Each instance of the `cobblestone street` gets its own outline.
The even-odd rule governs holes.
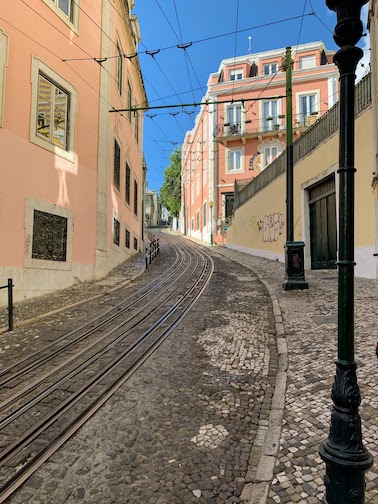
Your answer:
[[[328,435],[332,402],[330,397],[335,368],[337,325],[337,272],[333,270],[306,272],[309,291],[282,292],[285,265],[221,247],[213,247],[208,250],[215,262],[215,271],[210,285],[192,311],[156,352],[81,430],[41,467],[8,502],[20,504],[27,502],[37,503],[188,503],[211,504],[236,503],[261,504],[290,503],[319,504],[324,494],[324,465],[318,454],[319,445]],[[51,341],[53,327],[62,331],[96,314],[107,291],[126,289],[130,282],[138,282],[144,269],[144,257],[140,256],[119,267],[103,281],[79,285],[53,295],[18,304],[15,308],[16,331],[1,335],[0,352],[3,360],[25,354],[34,341]],[[376,314],[377,284],[374,280],[356,279],[356,356],[362,400],[360,412],[362,418],[364,443],[375,459],[378,452],[378,406],[377,391],[378,369],[375,347],[378,337],[378,324]],[[367,483],[366,504],[378,504],[378,471],[376,462],[366,476]],[[156,268],[164,265],[164,244],[156,262]],[[6,326],[6,311],[3,307],[0,312],[2,326]],[[73,308],[59,311],[66,304],[75,304]],[[145,274],[152,274],[154,265]]]

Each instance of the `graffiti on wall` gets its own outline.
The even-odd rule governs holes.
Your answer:
[[[262,238],[263,242],[277,242],[282,232],[284,224],[283,215],[282,213],[272,213],[274,214],[265,215],[263,219],[259,220],[257,223],[259,231],[262,233]]]

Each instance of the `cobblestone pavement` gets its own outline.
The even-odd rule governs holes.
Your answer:
[[[278,360],[274,317],[268,291],[251,270],[216,254],[214,275],[204,294],[185,319],[155,353],[81,430],[41,467],[8,502],[12,503],[55,504],[80,502],[94,504],[126,503],[167,504],[191,503],[208,504],[239,503],[246,483],[253,477],[251,452],[258,463],[263,429],[268,423],[277,372]],[[61,331],[96,314],[101,302],[96,298],[75,308],[62,311],[19,328],[13,334],[0,337],[2,358],[17,357],[17,352],[22,353],[27,342],[37,341],[40,346],[46,337],[50,341],[57,326]],[[148,276],[164,262],[165,252],[162,243],[162,251],[148,271]],[[143,281],[143,275],[133,282],[134,286]]]
[[[335,370],[337,323],[337,272],[329,270],[306,272],[309,291],[282,292],[284,266],[280,263],[244,254],[221,247],[214,247],[210,253],[222,256],[216,263],[214,279],[203,300],[157,352],[81,431],[28,480],[23,489],[9,500],[13,503],[159,503],[203,503],[246,502],[256,504],[244,491],[250,482],[258,482],[256,469],[261,459],[261,447],[265,441],[277,366],[276,340],[269,299],[254,272],[269,283],[280,308],[275,321],[282,316],[289,357],[286,398],[278,456],[274,468],[274,477],[262,502],[315,504],[322,501],[324,465],[318,454],[318,446],[328,435],[331,406],[330,392]],[[356,318],[356,356],[362,400],[361,411],[364,444],[376,459],[378,451],[378,407],[377,388],[378,366],[374,351],[378,335],[376,308],[378,290],[376,280],[355,279]],[[60,305],[98,295],[126,281],[124,275],[136,276],[144,269],[144,258],[120,267],[121,277],[81,285],[53,295],[24,303],[17,319],[39,316],[49,310],[57,310]],[[41,319],[1,338],[1,352],[6,355],[11,345],[13,353],[35,337],[42,338],[46,327],[50,328],[57,322],[64,325],[65,312]],[[378,504],[378,470],[377,461],[367,475],[366,504]],[[87,317],[97,311],[96,299],[82,305],[73,315]],[[226,262],[225,256],[242,265],[244,269]]]
[[[96,281],[78,283],[69,288],[21,302],[15,304],[14,315],[14,326],[16,327],[28,320],[33,319],[74,304],[78,304],[96,296],[101,296],[109,292],[126,284],[143,272],[145,268],[145,258],[144,254],[140,253],[133,256],[129,260],[113,269],[106,278]],[[8,311],[6,305],[0,308],[0,333],[8,330]]]
[[[303,291],[286,292],[281,289],[284,276],[284,264],[248,255],[225,248],[218,248],[220,253],[252,269],[269,282],[279,301],[288,348],[289,363],[287,375],[286,399],[279,452],[274,471],[274,476],[267,499],[267,504],[286,503],[316,504],[320,502],[325,490],[323,482],[324,464],[318,454],[319,445],[328,436],[332,403],[330,393],[335,371],[334,360],[336,356],[337,334],[337,272],[333,270],[309,271],[305,273],[310,289]],[[364,444],[376,460],[373,467],[366,475],[367,486],[366,504],[378,504],[378,362],[375,353],[375,346],[378,339],[378,318],[377,314],[378,284],[375,280],[355,278],[355,324],[357,375],[362,397],[360,412],[362,419]]]

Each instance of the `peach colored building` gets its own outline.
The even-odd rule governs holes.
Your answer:
[[[15,301],[40,295],[80,282],[104,276],[114,267],[142,248],[142,204],[144,181],[142,146],[142,117],[129,114],[111,114],[109,109],[147,103],[137,56],[129,59],[124,56],[135,55],[139,38],[137,18],[131,13],[134,1],[118,0],[112,3],[107,0],[28,0],[28,2],[4,2],[0,21],[0,147],[2,154],[0,173],[0,285],[4,285],[8,278],[13,278]],[[0,304],[6,303],[6,293],[0,290]]]
[[[233,209],[234,193],[234,184],[244,185],[266,168],[286,147],[286,75],[284,67],[286,48],[274,50],[222,60],[218,72],[210,75],[207,86],[207,92],[193,129],[186,134],[182,150],[182,194],[181,231],[203,241],[223,242]],[[322,42],[315,42],[300,45],[292,50],[293,68],[293,140],[298,137],[338,100],[338,71],[332,60],[334,52],[328,51]]]

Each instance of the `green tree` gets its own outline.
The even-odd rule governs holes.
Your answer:
[[[181,207],[181,145],[176,150],[171,153],[170,158],[171,164],[164,170],[164,182],[160,190],[160,196],[162,205],[167,208],[172,216],[177,217],[179,214]]]

